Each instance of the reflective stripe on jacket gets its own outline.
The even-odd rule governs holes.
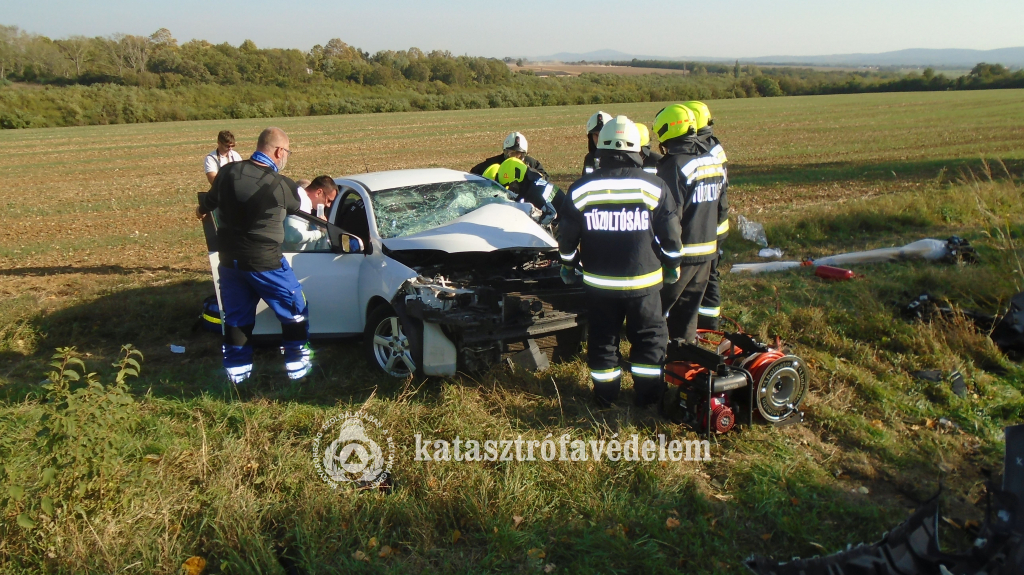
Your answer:
[[[672,194],[663,181],[633,164],[602,159],[603,167],[574,183],[569,189],[560,209],[559,252],[565,266],[581,263],[584,283],[591,291],[612,297],[627,297],[643,295],[660,290],[662,286],[662,266],[678,267],[681,254],[679,219]]]

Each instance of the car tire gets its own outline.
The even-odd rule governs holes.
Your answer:
[[[403,379],[421,371],[421,330],[416,326],[410,325],[411,321],[404,321],[391,305],[383,304],[373,310],[368,316],[364,332],[364,352],[369,363],[389,376]]]

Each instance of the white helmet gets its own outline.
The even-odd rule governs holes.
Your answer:
[[[602,111],[598,111],[589,118],[586,125],[587,132],[591,133],[601,129],[607,123],[612,120],[612,116]]]
[[[528,144],[527,140],[523,134],[519,132],[513,132],[506,137],[503,143],[503,150],[509,150],[518,152],[527,153],[528,149]]]
[[[600,132],[597,144],[597,149],[613,150],[639,153],[641,148],[640,143],[640,133],[634,122],[621,115],[605,123]]]

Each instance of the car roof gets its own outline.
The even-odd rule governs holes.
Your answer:
[[[361,185],[369,192],[373,192],[408,186],[460,181],[487,181],[485,178],[464,172],[442,168],[426,168],[422,169],[407,169],[357,174],[334,179],[338,184],[343,180],[353,181]]]

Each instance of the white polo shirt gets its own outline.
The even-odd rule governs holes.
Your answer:
[[[205,157],[205,166],[204,173],[219,172],[219,169],[228,163],[240,161],[242,160],[241,156],[233,149],[229,150],[227,155],[222,157],[218,153],[216,149]]]

